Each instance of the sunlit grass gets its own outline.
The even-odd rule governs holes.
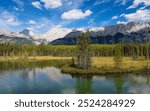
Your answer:
[[[150,60],[146,60],[143,58],[142,57],[137,60],[134,60],[130,57],[125,57],[124,56],[123,61],[121,68],[126,68],[124,69],[131,68],[139,68],[143,67],[148,66],[150,67]],[[114,67],[114,64],[113,57],[94,57],[93,60],[93,66],[96,67],[112,67],[110,68]]]
[[[130,57],[124,57],[123,60],[123,62],[121,67],[124,68],[139,68],[143,67],[148,66],[150,67],[150,60],[146,60],[143,58],[139,58],[138,60],[134,60]],[[93,66],[96,67],[107,67],[105,66],[110,67],[114,67],[114,64],[113,57],[94,57],[93,60]]]
[[[37,61],[48,60],[62,60],[71,59],[71,57],[60,57],[46,56],[36,56],[22,57],[17,57],[19,56],[15,57],[17,56],[12,57],[8,56],[7,57],[1,56],[0,59],[1,62],[10,61],[15,61],[22,60],[29,61],[33,60]]]
[[[11,61],[16,61],[20,60],[29,61],[37,61],[52,60],[67,60],[73,58],[71,57],[61,57],[45,56],[35,56],[35,57],[33,56],[25,58],[27,57],[15,57],[17,56],[12,57],[6,56],[8,57],[1,56],[0,58],[0,62]],[[146,67],[150,67],[150,60],[145,60],[145,59],[141,57],[137,60],[134,60],[130,57],[125,57],[124,56],[123,61],[121,68],[125,69],[134,68],[134,69],[138,69]],[[92,66],[98,68],[114,68],[114,64],[113,57],[93,57],[92,60]]]
[[[74,67],[66,67],[62,68],[62,72],[66,73],[75,74],[86,74],[84,75],[88,74],[86,75],[90,74],[88,75],[95,74],[114,74],[125,73],[129,73],[133,72],[137,73],[144,70],[150,70],[150,60],[146,60],[143,58],[139,58],[138,60],[134,60],[130,57],[125,57],[123,58],[123,62],[119,69],[115,68],[114,64],[113,57],[93,57],[92,60],[93,61],[92,64],[93,67],[92,68],[88,70],[78,69]]]

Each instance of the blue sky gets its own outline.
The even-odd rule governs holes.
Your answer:
[[[37,33],[44,33],[48,31],[50,29],[56,26],[59,26],[67,28],[84,28],[97,27],[108,26],[121,23],[125,23],[130,21],[143,22],[149,22],[150,20],[150,0],[0,0],[0,29],[6,29],[10,31],[20,31],[26,28],[32,30]]]

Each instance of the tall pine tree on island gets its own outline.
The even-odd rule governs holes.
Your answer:
[[[83,34],[79,37],[78,41],[77,56],[77,67],[81,69],[90,69],[91,67],[92,62],[91,61],[91,49],[90,44],[91,42],[89,34],[90,36],[90,32],[89,31],[85,33],[81,33]]]

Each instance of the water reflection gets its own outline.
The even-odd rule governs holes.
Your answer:
[[[115,77],[114,81],[116,89],[116,93],[119,94],[123,93],[124,91],[123,92],[124,88],[124,81],[122,76],[119,76]]]
[[[81,94],[91,94],[92,92],[92,77],[79,77],[77,78],[76,79],[76,93]]]
[[[33,94],[31,93],[36,93],[40,94],[40,93],[44,94],[48,93],[57,94],[67,93],[90,94],[94,93],[101,94],[108,94],[119,93],[117,94],[126,93],[150,93],[150,72],[148,71],[141,72],[140,74],[121,74],[118,76],[114,75],[106,76],[77,76],[72,76],[68,74],[62,74],[59,68],[47,66],[40,66],[38,63],[38,66],[34,64],[34,67],[29,66],[27,67],[22,67],[21,65],[17,65],[20,66],[16,68],[14,63],[12,64],[14,64],[12,68],[10,67],[11,65],[6,64],[4,69],[1,65],[0,70],[0,93],[28,93]]]
[[[145,94],[146,93],[150,93],[150,73],[148,70],[143,72],[139,75],[140,74],[137,75],[133,74],[129,76],[130,86],[128,90],[129,93],[141,93]]]

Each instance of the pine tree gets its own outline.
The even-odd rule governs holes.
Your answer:
[[[89,33],[88,31],[85,35],[85,33],[81,33],[83,34],[79,37],[78,43],[77,56],[77,66],[82,69],[90,69],[91,67],[91,55],[90,40]],[[87,38],[86,36],[87,35]]]

